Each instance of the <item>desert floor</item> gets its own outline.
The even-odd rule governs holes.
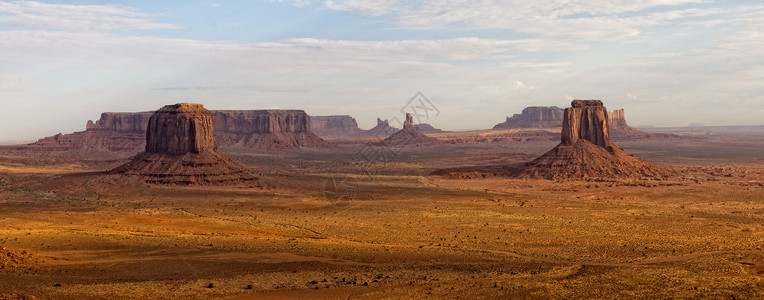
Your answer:
[[[660,180],[637,178],[625,180],[596,179],[561,182],[473,176],[468,179],[428,175],[439,168],[510,164],[529,160],[556,145],[552,142],[489,144],[398,149],[392,160],[370,162],[358,156],[361,146],[351,144],[328,150],[305,150],[276,154],[228,153],[232,158],[256,171],[260,178],[256,183],[225,187],[164,187],[147,185],[134,178],[109,175],[103,172],[125,160],[103,160],[0,156],[0,298],[227,298],[231,299],[350,298],[704,298],[759,299],[764,297],[764,136],[723,136],[702,138],[614,141],[632,153],[676,173],[671,178]]]

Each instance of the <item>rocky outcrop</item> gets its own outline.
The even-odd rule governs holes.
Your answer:
[[[223,111],[213,111],[216,121],[215,134],[221,147],[242,149],[271,150],[276,150],[306,148],[321,148],[330,147],[330,144],[325,141],[311,131],[311,119],[303,110],[225,110]]]
[[[562,124],[561,143],[564,145],[572,145],[580,140],[584,140],[596,145],[607,148],[615,145],[610,142],[608,120],[608,112],[600,100],[573,100],[571,107],[564,110],[564,116]]]
[[[440,143],[440,141],[434,138],[425,135],[416,128],[413,122],[413,118],[408,112],[403,125],[403,129],[391,135],[377,144],[383,146],[401,148],[407,146],[419,146],[430,145]]]
[[[360,129],[355,119],[348,115],[335,115],[331,116],[311,116],[311,128],[314,133],[319,136],[326,139],[329,138],[358,138],[366,136],[364,130]]]
[[[245,168],[235,163],[227,157],[218,152],[214,134],[214,120],[211,113],[200,104],[179,103],[174,105],[168,105],[155,112],[149,120],[146,132],[146,143],[145,152],[135,156],[127,163],[111,171],[115,174],[136,175],[142,178],[145,182],[155,184],[198,185],[232,184],[255,180],[254,176]]]
[[[553,149],[527,164],[513,175],[520,177],[542,178],[558,180],[575,178],[652,177],[664,176],[666,172],[624,151],[612,143],[609,136],[609,115],[600,100],[573,100],[570,108],[565,108],[562,126],[562,132],[561,143]]]
[[[623,136],[626,137],[632,136],[637,137],[645,136],[648,135],[644,132],[628,125],[625,119],[624,109],[619,109],[611,112],[609,120],[610,122],[610,131],[612,136],[617,137]]]
[[[493,129],[503,129],[526,128],[550,128],[559,127],[564,117],[563,114],[564,110],[555,106],[548,107],[534,106],[524,108],[521,114],[515,114],[511,117],[507,117],[505,122],[495,125]]]

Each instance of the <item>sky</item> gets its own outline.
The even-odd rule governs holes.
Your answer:
[[[31,140],[50,135],[84,130],[87,120],[98,119],[101,112],[146,111],[179,102],[203,103],[207,109],[302,109],[311,115],[352,115],[364,130],[375,126],[377,116],[383,119],[400,118],[400,109],[420,91],[441,113],[424,121],[447,130],[487,129],[529,106],[569,106],[571,99],[601,99],[609,110],[624,108],[630,125],[683,126],[694,122],[709,125],[763,125],[764,117],[764,2],[749,0],[538,0],[532,1],[510,0],[242,0],[172,1],[137,0],[131,1],[0,1],[0,140]]]

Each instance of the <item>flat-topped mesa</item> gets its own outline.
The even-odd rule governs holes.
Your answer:
[[[213,112],[216,122],[215,130],[221,132],[241,134],[268,133],[305,133],[310,132],[310,117],[302,110],[219,110]]]
[[[149,119],[153,114],[153,112],[124,113],[112,112],[103,112],[101,115],[99,120],[94,121],[88,121],[86,125],[86,131],[106,131],[113,132],[136,133],[145,134]]]
[[[311,131],[310,118],[303,110],[225,110],[212,112],[216,122],[215,131],[219,144],[229,150],[236,148],[243,150],[253,149],[270,151],[288,149],[311,148],[326,148],[332,146]]]
[[[570,108],[566,108],[564,112],[564,119],[562,125],[562,134],[561,143],[565,145],[573,145],[580,139],[586,140],[596,145],[607,148],[613,146],[609,137],[609,127],[608,123],[609,115],[606,109],[600,100],[573,100]]]
[[[507,117],[505,121],[494,126],[493,129],[503,129],[526,128],[552,128],[559,127],[563,119],[564,109],[554,106],[547,107],[539,106],[525,107],[520,114],[515,114],[511,117]]]
[[[163,153],[176,155],[180,155],[188,153],[200,153],[210,151],[216,151],[217,147],[213,133],[214,123],[211,112],[199,104],[180,103],[178,104],[165,106],[154,113],[150,118],[147,129],[146,142],[146,152],[151,153]]]
[[[330,116],[310,116],[310,122],[311,131],[322,138],[352,138],[361,137],[364,131],[359,128],[356,120],[352,117],[348,115],[334,115]]]
[[[129,162],[111,171],[113,174],[136,175],[142,178],[145,182],[154,184],[205,185],[232,184],[251,181],[256,179],[247,169],[237,164],[222,154],[218,152],[214,134],[214,119],[211,112],[207,110],[200,104],[179,103],[165,106],[154,113],[149,120],[146,132],[146,151],[133,157]]]

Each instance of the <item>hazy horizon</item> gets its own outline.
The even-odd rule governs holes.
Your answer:
[[[132,112],[154,110],[166,104],[181,102],[203,103],[207,109],[301,109],[312,115],[352,115],[363,129],[374,127],[377,117],[384,119],[399,117],[401,107],[420,90],[440,109],[440,115],[426,122],[445,130],[488,129],[528,106],[568,106],[571,99],[601,99],[609,110],[624,108],[630,125],[664,127],[702,123],[707,126],[761,125],[764,112],[764,26],[764,5],[743,1],[659,0],[637,2],[619,0],[582,2],[565,0],[543,2],[481,0],[462,3],[449,1],[382,1],[360,0],[332,1],[133,1],[127,6],[115,1],[0,1],[0,98],[0,141],[36,139],[47,136],[84,130],[87,120],[97,120],[102,112]]]

